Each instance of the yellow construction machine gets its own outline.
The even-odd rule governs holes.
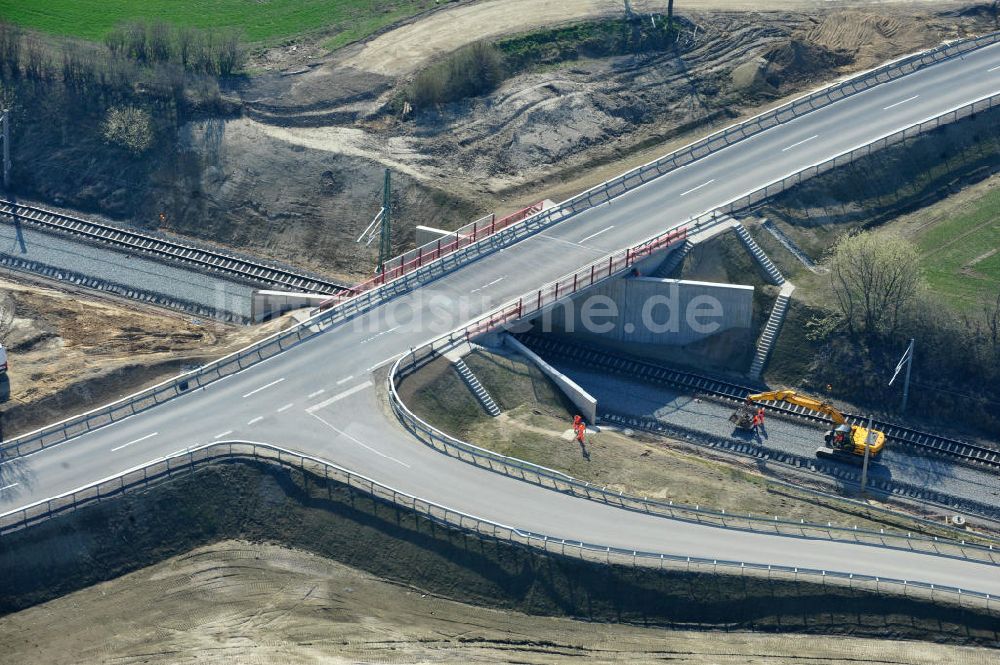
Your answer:
[[[834,421],[836,427],[826,432],[824,439],[826,445],[815,450],[817,456],[837,459],[854,463],[860,463],[865,455],[866,441],[869,448],[870,459],[876,458],[882,451],[885,441],[884,432],[847,423],[844,415],[828,403],[798,394],[791,390],[780,390],[749,395],[743,405],[729,418],[739,428],[750,429],[753,425],[753,419],[758,403],[768,401],[780,401],[800,406],[824,414]]]

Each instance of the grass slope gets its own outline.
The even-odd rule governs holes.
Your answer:
[[[977,308],[983,302],[995,299],[1000,289],[1000,189],[994,189],[980,198],[972,201],[956,214],[931,226],[916,237],[927,279],[933,289],[952,300],[960,309]]]
[[[42,2],[25,2],[21,0],[0,0],[0,15],[4,20],[46,32],[89,39],[100,39],[117,23],[134,19],[159,20],[202,28],[227,27],[244,30],[248,40],[257,42],[290,37],[302,33],[328,28],[335,29],[338,33],[326,45],[332,49],[364,37],[386,25],[433,6],[432,0],[269,0],[265,2],[254,0],[213,0],[209,3],[198,0],[46,0]]]

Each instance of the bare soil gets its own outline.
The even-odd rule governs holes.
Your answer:
[[[490,2],[457,4],[411,20],[368,41],[322,57],[305,45],[292,45],[305,59],[274,60],[286,67],[257,76],[237,91],[246,106],[242,119],[192,122],[180,131],[181,154],[155,174],[143,219],[152,220],[160,210],[167,211],[173,231],[216,240],[346,280],[370,275],[374,250],[354,243],[379,208],[383,168],[394,170],[395,248],[411,244],[415,224],[451,227],[491,211],[508,212],[545,198],[558,200],[723,125],[823,82],[944,40],[992,29],[993,15],[958,3],[901,2],[897,3],[749,2],[706,1],[683,4],[684,32],[673,52],[566,62],[515,76],[490,95],[400,118],[390,103],[420,68],[467,42],[622,13],[622,2],[607,0]],[[662,3],[634,1],[636,11],[662,10]]]
[[[919,642],[734,632],[675,631],[529,615],[454,602],[402,585],[389,583],[367,573],[311,553],[274,545],[228,540],[196,549],[124,576],[0,619],[0,646],[8,662],[83,665],[109,662],[159,664],[254,662],[260,665],[369,662],[392,663],[485,663],[512,662],[555,665],[586,660],[593,663],[659,663],[665,661],[690,665],[827,663],[886,662],[902,665],[932,665],[949,661],[984,665],[997,655],[993,650]]]
[[[167,310],[145,307],[83,289],[69,290],[64,284],[52,285],[43,280],[10,274],[0,278],[0,340],[8,348],[9,370],[0,380],[4,403],[0,414],[3,436],[7,438],[124,396],[143,385],[150,385],[238,348],[285,325],[282,319],[255,328],[231,326],[214,321],[196,319]]]
[[[821,497],[789,487],[788,482],[836,494],[843,488],[813,475],[793,474],[776,465],[762,466],[751,460],[714,452],[668,437],[614,429],[588,431],[584,445],[576,443],[570,426],[575,409],[539,369],[519,354],[477,350],[464,359],[504,412],[494,419],[486,414],[446,359],[438,359],[402,382],[399,395],[421,418],[454,436],[502,454],[529,461],[615,491],[735,513],[762,515],[815,523],[874,530],[881,528],[946,537],[948,533],[904,516],[892,517],[835,498]],[[872,499],[870,505],[886,507]]]

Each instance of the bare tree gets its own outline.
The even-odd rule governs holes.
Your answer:
[[[177,29],[177,35],[176,39],[177,45],[177,55],[183,68],[187,69],[191,63],[193,58],[193,52],[197,35],[193,29],[187,26],[182,26]]]
[[[0,22],[0,65],[8,67],[11,78],[18,78],[21,73],[20,65],[21,61],[22,45],[22,31],[15,25]]]
[[[898,330],[903,315],[922,287],[923,281],[917,253],[912,244],[898,236],[885,233],[864,232],[842,237],[834,248],[831,270],[831,285],[840,309],[852,332],[891,336]]]
[[[240,34],[233,30],[224,32],[218,42],[217,53],[218,71],[221,76],[229,76],[235,73],[243,66],[246,56],[246,52],[241,42]]]
[[[50,61],[41,44],[37,38],[30,34],[24,44],[24,73],[26,78],[33,80],[43,80],[50,77],[51,73]]]
[[[148,52],[150,60],[154,62],[166,62],[170,60],[171,56],[171,31],[169,25],[161,21],[156,21],[149,25],[147,31]]]
[[[986,324],[990,334],[990,340],[994,349],[1000,350],[1000,294],[999,292],[994,303],[984,306],[984,313]]]

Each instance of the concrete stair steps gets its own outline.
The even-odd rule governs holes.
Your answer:
[[[679,267],[694,245],[689,239],[685,239],[684,243],[679,247],[671,251],[664,260],[662,264],[652,273],[652,277],[665,278],[669,277],[671,273]]]
[[[753,238],[748,230],[741,224],[734,224],[733,228],[748,251],[754,258],[771,282],[779,286],[785,285],[785,279],[781,273]]]
[[[465,362],[460,357],[452,361],[453,366],[461,378],[487,413],[493,417],[500,415],[501,410],[495,401],[488,392]]]
[[[774,347],[790,303],[790,294],[794,287],[790,284],[783,285],[783,291],[776,300],[760,337],[749,372],[751,378],[759,378]]]

